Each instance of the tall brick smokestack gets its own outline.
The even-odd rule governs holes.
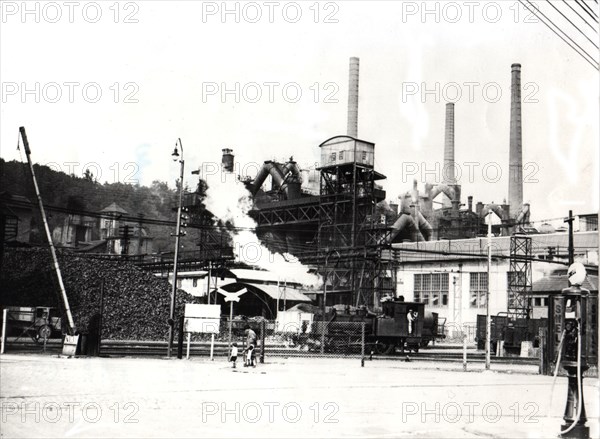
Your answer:
[[[446,106],[445,132],[444,153],[444,162],[442,170],[442,182],[448,185],[452,185],[456,184],[455,165],[455,146],[454,123],[454,103],[447,103]],[[450,198],[446,195],[443,195],[443,200],[442,202],[444,207],[451,207],[452,205]]]
[[[454,122],[454,103],[447,103],[446,106],[445,134],[444,153],[443,182],[447,184],[456,184],[455,167],[454,163],[455,161],[455,145]]]
[[[350,58],[349,71],[349,86],[348,97],[347,134],[352,137],[358,137],[358,106],[359,84],[359,58],[355,57]]]
[[[510,215],[513,216],[517,215],[523,204],[522,149],[522,127],[521,104],[521,64],[516,63],[511,65],[511,106],[510,129],[509,171],[509,197]]]

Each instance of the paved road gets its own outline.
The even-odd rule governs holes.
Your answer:
[[[438,370],[432,365],[379,361],[367,362],[363,369],[357,360],[303,359],[299,358],[277,359],[256,368],[231,368],[225,361],[148,359],[65,358],[8,354],[0,357],[0,401],[2,412],[0,423],[2,437],[370,437],[556,437],[561,423],[566,391],[566,378],[559,378],[554,393],[551,389],[552,378],[543,376],[500,372]],[[598,437],[599,388],[597,380],[586,379],[584,392],[593,437]]]

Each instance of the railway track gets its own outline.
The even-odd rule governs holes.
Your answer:
[[[160,341],[145,341],[141,342],[104,340],[101,347],[101,356],[112,357],[166,357],[167,343]],[[378,360],[405,361],[407,356],[413,361],[424,361],[454,363],[461,363],[463,357],[462,350],[433,347],[422,349],[419,353],[410,352],[402,353],[398,352],[394,355],[373,355],[372,360]],[[59,355],[62,351],[62,340],[49,340],[45,348],[41,345],[29,340],[20,340],[14,341],[8,340],[5,353],[18,353],[25,354],[30,353],[54,355]],[[308,351],[291,348],[280,345],[266,345],[265,356],[288,357],[322,357],[327,358],[360,357],[360,352],[357,351],[321,354],[317,351]],[[539,365],[539,359],[535,358],[507,357],[491,357],[492,363],[522,365]],[[190,355],[194,357],[208,357],[210,353],[210,344],[203,342],[192,342],[190,349]],[[485,354],[476,350],[468,349],[468,363],[481,363],[485,361]],[[223,343],[215,343],[213,354],[217,357],[226,357],[228,353],[227,345]],[[183,355],[186,356],[186,347],[184,343]],[[366,351],[364,356],[368,357],[370,352]],[[177,345],[175,345],[175,356],[177,352]]]

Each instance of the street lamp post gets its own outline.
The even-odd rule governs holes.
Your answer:
[[[184,185],[183,181],[184,177],[184,168],[183,149],[181,140],[179,137],[178,141],[181,152],[181,159],[178,152],[177,143],[172,154],[174,161],[179,161],[180,165],[180,180],[179,197],[177,213],[177,221],[176,226],[173,271],[172,287],[169,320],[169,336],[167,356],[171,358],[174,338],[175,310],[177,283],[177,277],[178,261],[181,232],[181,219]]]

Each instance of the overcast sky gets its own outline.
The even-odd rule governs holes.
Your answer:
[[[345,134],[349,57],[360,57],[359,137],[376,143],[376,169],[389,177],[384,184],[390,201],[411,188],[413,178],[425,181],[424,170],[443,165],[445,99],[456,100],[456,163],[462,167],[463,202],[471,194],[478,202],[500,202],[508,196],[508,167],[511,63],[522,63],[523,100],[524,199],[532,204],[532,218],[538,220],[565,216],[570,208],[581,214],[598,211],[598,124],[599,72],[538,21],[530,18],[519,2],[426,2],[430,13],[423,15],[423,2],[226,2],[231,13],[224,15],[222,2],[172,1],[115,2],[27,3],[30,12],[24,15],[22,2],[2,2],[0,61],[2,96],[0,136],[1,156],[6,160],[21,159],[17,150],[18,126],[26,126],[34,161],[67,170],[70,162],[78,163],[74,173],[81,174],[86,163],[98,164],[91,169],[104,182],[139,180],[144,185],[160,179],[173,185],[179,169],[169,158],[178,136],[183,140],[187,183],[196,186],[191,172],[205,162],[220,161],[221,147],[233,148],[239,165],[292,156],[305,168],[319,161],[319,143],[335,135]],[[578,30],[555,18],[568,34],[576,37]],[[576,41],[589,51],[594,47],[579,34]],[[559,17],[546,4],[538,3],[550,17]],[[596,41],[598,37],[580,21],[581,28]],[[432,92],[422,96],[423,87]]]

